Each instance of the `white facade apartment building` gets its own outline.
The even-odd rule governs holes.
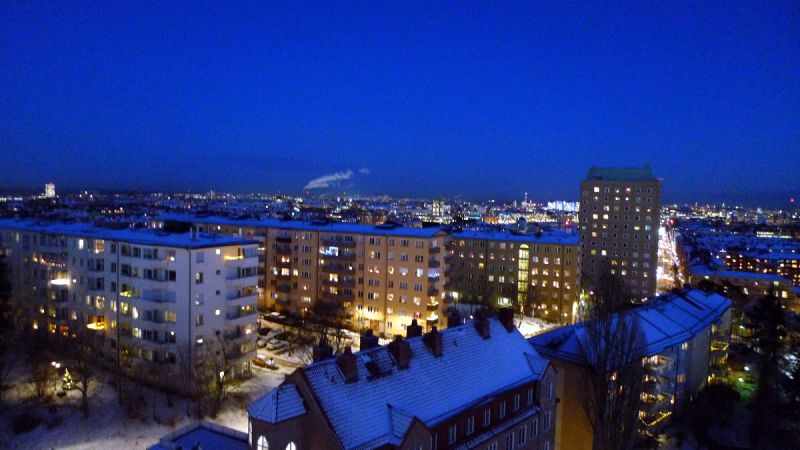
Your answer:
[[[71,336],[80,327],[87,327],[102,334],[102,346],[111,361],[128,358],[139,363],[176,367],[181,356],[198,354],[196,350],[212,340],[223,343],[231,361],[232,376],[250,371],[249,363],[255,352],[255,344],[258,267],[256,242],[236,237],[214,236],[194,232],[175,234],[145,230],[99,228],[86,224],[13,220],[0,220],[0,252],[6,253],[15,297],[21,302],[23,318],[32,329],[55,335]]]

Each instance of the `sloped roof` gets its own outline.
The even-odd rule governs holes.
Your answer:
[[[247,408],[248,414],[264,422],[275,424],[304,414],[306,413],[306,408],[295,384],[285,384],[270,391],[265,395],[252,402]]]
[[[708,293],[698,290],[692,290],[677,294],[673,293],[660,296],[643,305],[622,313],[623,319],[637,318],[642,339],[634,353],[641,357],[657,354],[670,347],[687,341],[717,320],[731,307],[732,303],[728,298],[715,293]],[[588,333],[585,323],[578,323],[535,336],[527,339],[542,356],[585,365],[587,357],[584,352],[586,346],[582,344],[588,340]],[[620,316],[616,316],[614,320],[619,320]]]
[[[320,223],[296,220],[282,220],[274,218],[238,219],[221,216],[206,216],[202,217],[186,214],[165,214],[157,217],[158,220],[190,223],[196,223],[244,227],[265,228],[288,230],[359,234],[385,236],[431,238],[444,231],[441,226],[427,227],[409,227],[399,226],[355,224],[334,222]]]
[[[238,245],[256,245],[258,241],[236,237],[217,235],[212,235],[201,233],[193,237],[190,233],[167,233],[151,229],[134,229],[130,228],[116,229],[99,227],[85,223],[68,223],[44,221],[25,219],[0,219],[0,230],[15,230],[29,232],[35,232],[125,242],[135,244],[194,249],[219,246]]]
[[[202,449],[209,450],[244,450],[248,449],[247,434],[242,432],[225,427],[206,421],[198,421],[190,424],[166,435],[160,439],[159,443],[148,448],[148,450],[173,450],[177,448],[190,449],[198,443]]]
[[[413,355],[408,369],[398,370],[386,346],[357,353],[358,381],[346,384],[334,358],[314,363],[302,370],[343,448],[348,449],[369,449],[388,443],[400,443],[413,419],[417,418],[427,425],[432,426],[509,388],[540,378],[547,366],[547,361],[540,357],[516,329],[508,332],[497,319],[489,319],[491,337],[483,340],[471,323],[441,331],[444,355],[436,358],[419,337],[408,340]],[[367,361],[375,362],[380,370],[373,376],[366,366]]]

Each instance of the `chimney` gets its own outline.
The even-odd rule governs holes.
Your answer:
[[[422,327],[418,325],[417,319],[413,319],[411,325],[406,326],[407,334],[407,338],[412,338],[417,337],[422,335]]]
[[[506,330],[510,332],[515,328],[514,321],[514,314],[512,308],[502,308],[497,311],[497,318],[506,329]]]
[[[346,383],[351,383],[358,380],[357,357],[352,352],[350,346],[346,346],[343,353],[336,358],[336,363],[343,375]]]
[[[447,327],[450,328],[463,324],[463,319],[461,313],[455,308],[449,308],[446,310],[447,322]]]
[[[330,358],[333,356],[333,352],[332,348],[329,344],[324,334],[320,339],[318,343],[312,348],[312,357],[314,362]]]
[[[423,337],[423,341],[430,349],[434,356],[438,357],[443,355],[443,344],[442,335],[438,331],[436,326],[433,326],[430,332],[426,333]]]
[[[378,336],[374,336],[372,329],[367,329],[364,335],[360,336],[360,350],[365,350],[379,346]]]
[[[488,322],[485,317],[480,317],[475,320],[474,325],[476,330],[480,336],[484,339],[488,339],[490,336],[490,327]]]
[[[388,345],[388,350],[393,357],[399,369],[406,369],[409,365],[411,354],[411,348],[409,343],[403,339],[401,335],[396,335],[394,341]]]

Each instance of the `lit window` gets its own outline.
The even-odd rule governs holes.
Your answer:
[[[269,446],[267,440],[264,436],[260,436],[258,439],[257,444],[257,450],[269,450]]]

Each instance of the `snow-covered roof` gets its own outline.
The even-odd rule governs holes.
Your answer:
[[[435,357],[420,337],[409,339],[412,355],[407,369],[399,370],[387,347],[379,347],[356,353],[358,380],[347,384],[334,358],[320,361],[301,370],[344,449],[367,449],[390,443],[398,445],[415,417],[430,427],[501,392],[524,383],[540,379],[548,363],[540,357],[516,329],[509,332],[497,319],[489,319],[490,337],[484,340],[476,330],[472,322],[439,332],[442,336],[442,356]],[[372,371],[368,370],[367,363],[374,363]]]
[[[466,230],[464,231],[451,233],[454,239],[472,239],[485,240],[508,241],[536,244],[557,244],[576,245],[580,242],[578,233],[571,233],[558,230],[546,230],[539,234],[517,234],[507,231],[478,231]]]
[[[168,221],[244,227],[265,228],[305,231],[312,231],[371,235],[431,238],[444,231],[441,227],[410,227],[383,225],[372,225],[331,222],[320,223],[295,220],[282,220],[273,218],[255,219],[238,219],[220,216],[209,216],[201,217],[183,214],[167,214],[156,217],[162,221]]]
[[[247,410],[249,415],[265,422],[275,424],[301,415],[306,413],[306,408],[295,384],[285,384],[274,389],[269,392],[248,405]]]
[[[158,230],[127,228],[123,229],[103,228],[84,223],[47,222],[27,219],[0,219],[0,230],[11,230],[42,233],[116,241],[135,244],[182,248],[202,248],[233,245],[256,245],[257,241],[235,237],[199,233],[194,236],[190,233],[169,233]]]
[[[733,304],[729,299],[716,293],[708,293],[698,290],[690,290],[678,294],[674,293],[662,295],[640,306],[625,312],[620,316],[627,319],[636,317],[642,338],[637,348],[632,351],[638,357],[655,355],[670,347],[687,341],[719,319]],[[532,337],[527,339],[541,355],[578,364],[584,364],[587,359],[584,343],[588,340],[588,331],[585,323],[578,323]]]
[[[161,438],[159,443],[148,448],[148,450],[173,450],[177,448],[192,449],[197,443],[203,450],[244,450],[248,449],[247,434],[225,427],[205,421],[198,421],[172,432]]]

